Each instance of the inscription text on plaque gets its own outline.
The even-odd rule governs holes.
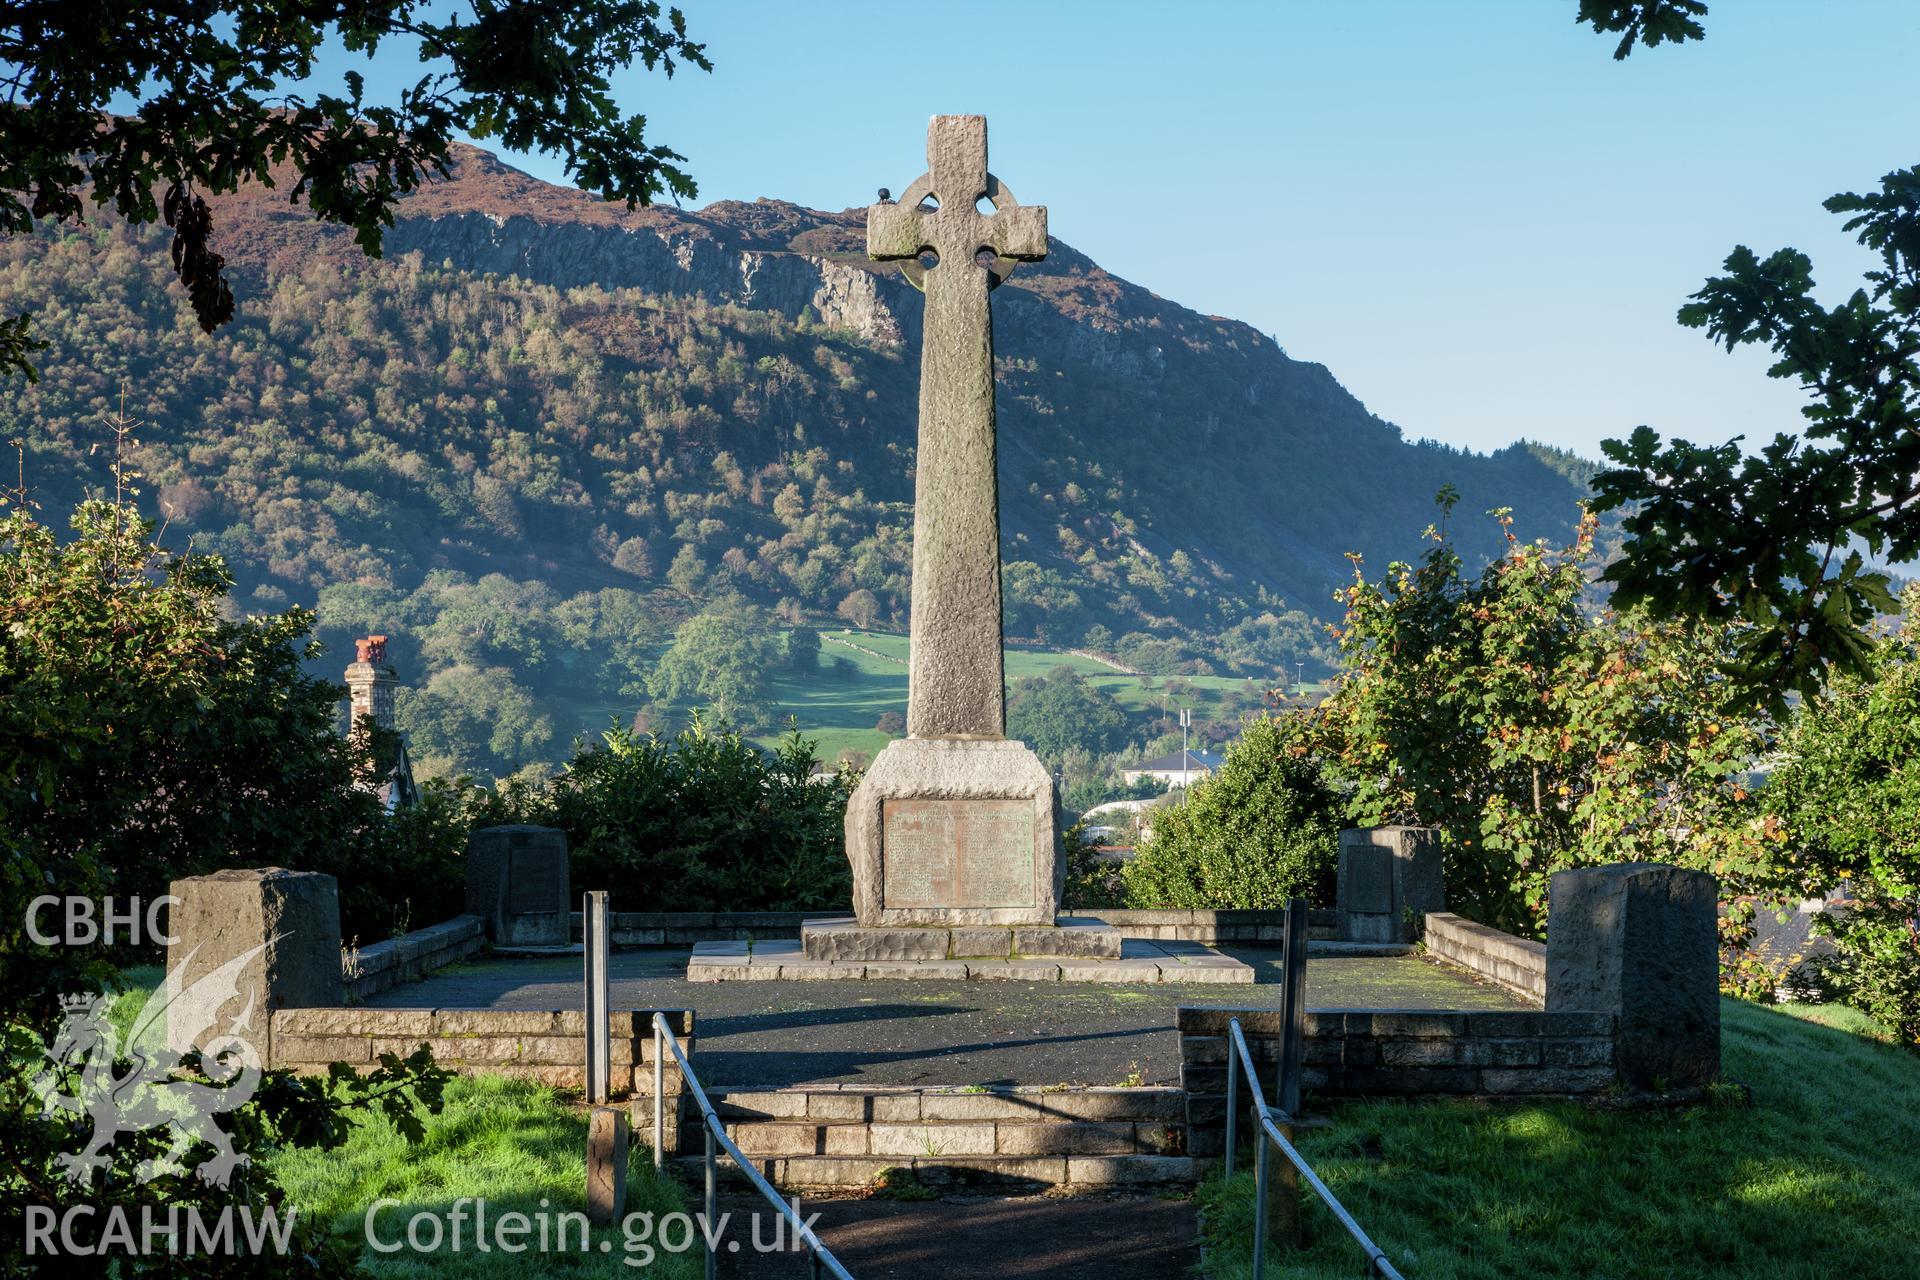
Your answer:
[[[887,908],[955,907],[968,908],[1005,908],[1031,906],[1035,900],[1035,822],[1033,802],[1023,799],[930,799],[890,798],[883,802],[882,827],[883,902]]]

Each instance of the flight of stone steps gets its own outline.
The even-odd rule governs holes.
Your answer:
[[[769,1180],[779,1187],[866,1187],[904,1174],[928,1187],[960,1186],[1016,1190],[1058,1186],[1101,1187],[1193,1182],[1197,1170],[1186,1152],[1185,1095],[1173,1087],[897,1087],[824,1084],[778,1089],[716,1088],[708,1092],[731,1137]],[[697,1164],[704,1139],[690,1108],[681,1130],[682,1161]]]

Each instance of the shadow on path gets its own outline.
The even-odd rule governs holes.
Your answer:
[[[820,1214],[814,1229],[856,1280],[936,1280],[943,1277],[1046,1278],[1050,1280],[1183,1280],[1197,1260],[1195,1211],[1191,1201],[1132,1196],[950,1198],[936,1201],[839,1200],[803,1202],[803,1214]],[[741,1243],[740,1252],[723,1254],[718,1274],[731,1280],[800,1280],[810,1274],[805,1254],[753,1254],[750,1231],[730,1226],[729,1235]],[[739,1217],[756,1212],[772,1213],[763,1200],[727,1196],[720,1206]],[[772,1237],[771,1223],[762,1226],[762,1239]]]

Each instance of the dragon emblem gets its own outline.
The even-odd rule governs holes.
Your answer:
[[[118,1136],[167,1125],[173,1131],[168,1149],[136,1168],[137,1182],[144,1184],[163,1174],[185,1174],[182,1158],[197,1140],[211,1145],[215,1155],[197,1165],[197,1177],[210,1186],[226,1187],[235,1168],[250,1162],[213,1120],[217,1112],[234,1110],[252,1098],[263,1068],[257,1048],[247,1037],[258,993],[249,988],[244,1007],[221,1034],[213,1035],[222,1008],[241,994],[237,986],[249,963],[277,938],[235,957],[189,984],[184,979],[198,947],[171,970],[119,1043],[109,1016],[114,998],[90,994],[62,998],[64,1019],[47,1054],[50,1067],[34,1078],[31,1087],[49,1115],[62,1110],[92,1120],[92,1135],[79,1152],[59,1155],[58,1161],[69,1181],[86,1185],[95,1170],[111,1163],[107,1152]],[[182,1058],[197,1047],[201,1074],[211,1083],[182,1077]],[[60,1093],[61,1083],[77,1069],[78,1087],[74,1094]]]

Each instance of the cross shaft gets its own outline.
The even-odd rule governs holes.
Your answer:
[[[908,735],[919,738],[1001,738],[1005,730],[992,325],[988,294],[1017,262],[1041,259],[1047,252],[1045,207],[1020,205],[987,169],[986,120],[980,116],[935,116],[928,129],[928,172],[910,186],[899,202],[869,208],[869,256],[880,261],[915,259],[929,249],[939,258],[919,281],[926,295],[919,410],[911,600]],[[990,214],[975,208],[984,196],[994,207]]]

